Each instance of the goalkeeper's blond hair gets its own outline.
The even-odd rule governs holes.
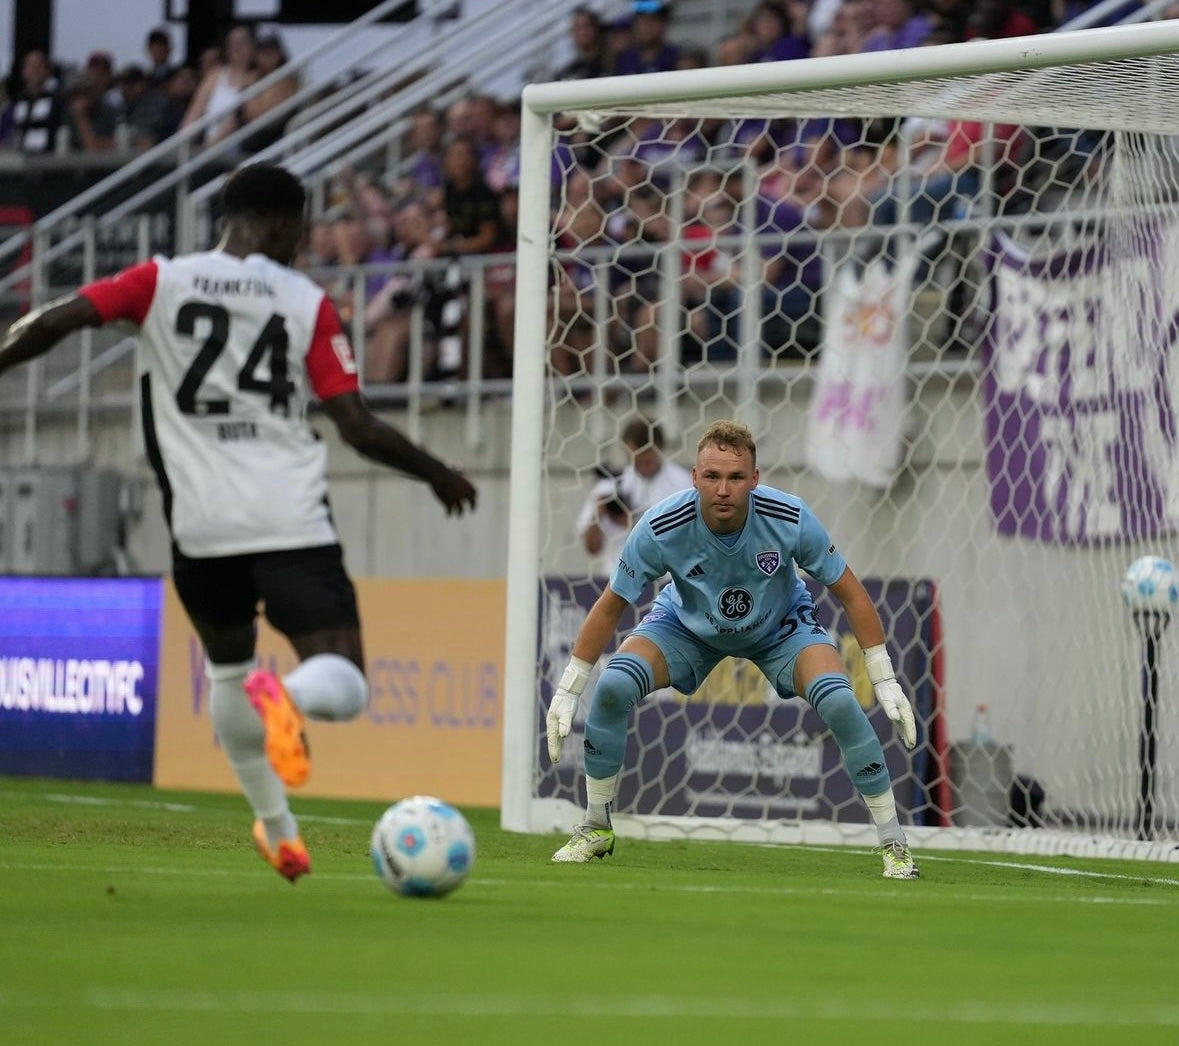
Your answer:
[[[747,426],[732,420],[719,420],[710,424],[701,437],[697,446],[697,454],[707,446],[715,446],[721,449],[748,450],[751,456],[752,464],[756,467],[757,459],[756,444],[751,432]]]

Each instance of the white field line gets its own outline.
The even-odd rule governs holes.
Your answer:
[[[610,1016],[637,1019],[803,1020],[829,1022],[888,1022],[903,1026],[915,1022],[931,1024],[1085,1027],[1179,1027],[1179,1005],[1075,1001],[1019,1003],[974,1000],[926,1002],[915,996],[901,1001],[861,998],[850,992],[837,1000],[652,994],[615,993],[610,996]],[[537,1017],[601,1016],[602,997],[515,993],[363,994],[237,990],[213,991],[111,987],[35,995],[0,991],[0,1009],[56,1009],[65,1004],[105,1012],[237,1013],[288,1016],[418,1015],[439,1018]]]
[[[789,897],[815,898],[820,897],[880,900],[885,884],[878,888],[797,887],[785,885],[761,887],[711,883],[621,883],[609,878],[582,879],[576,884],[579,891],[597,889],[612,892],[643,891],[695,895]],[[1047,904],[1179,908],[1179,893],[1172,897],[1082,896],[1036,892],[989,893],[940,889],[935,893],[921,893],[921,905],[976,903],[988,905],[1005,904]],[[148,876],[194,878],[253,879],[260,873],[257,868],[182,868],[158,866],[50,864],[0,861],[0,871],[117,876]],[[548,888],[566,889],[570,885],[565,877],[534,880],[472,877],[467,882],[477,887],[492,888],[510,887],[537,890]],[[378,882],[371,873],[317,873],[313,874],[311,882]],[[903,889],[921,891],[920,884]]]
[[[933,862],[993,867],[1036,872],[1047,875],[1056,875],[1098,879],[1121,880],[1167,886],[1179,886],[1179,879],[1090,870],[985,858],[952,857],[920,851],[920,863]],[[196,805],[159,801],[122,799],[63,793],[32,793],[12,791],[0,791],[0,798],[21,798],[26,800],[32,795],[50,802],[85,805],[124,806],[161,809],[171,812],[196,812],[202,808]],[[300,813],[299,821],[317,823],[369,825],[367,819],[332,817]],[[794,848],[826,853],[861,856],[867,852],[860,848],[842,847],[829,847],[806,844]]]

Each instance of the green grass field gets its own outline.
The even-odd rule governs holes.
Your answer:
[[[7,1046],[106,1044],[349,1046],[372,1043],[744,1043],[1169,1044],[1179,1043],[1179,870],[1175,865],[926,853],[921,882],[888,882],[867,851],[620,840],[615,856],[591,866],[553,866],[548,859],[559,838],[504,834],[493,811],[467,810],[480,850],[470,881],[444,900],[406,900],[388,893],[371,872],[366,846],[378,804],[301,800],[296,803],[316,871],[292,888],[257,859],[248,843],[249,816],[240,796],[163,792],[141,787],[0,777],[0,1041]]]

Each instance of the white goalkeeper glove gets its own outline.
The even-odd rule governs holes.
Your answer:
[[[916,726],[914,714],[910,703],[896,679],[894,669],[884,644],[864,650],[865,668],[873,686],[876,699],[889,719],[897,725],[906,748],[912,749],[916,742]]]
[[[569,735],[580,697],[587,683],[592,664],[576,657],[571,657],[549,706],[546,719],[548,749],[551,761],[555,764],[559,762],[563,741]]]

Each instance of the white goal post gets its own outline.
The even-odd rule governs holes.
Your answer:
[[[1170,362],[1179,307],[1179,20],[1129,26],[818,59],[531,85],[523,92],[514,340],[501,824],[518,832],[565,832],[579,820],[585,793],[579,762],[556,773],[543,749],[543,713],[578,624],[608,572],[581,547],[575,517],[606,464],[621,465],[621,426],[638,415],[661,427],[665,455],[690,466],[700,432],[714,419],[736,416],[755,431],[764,482],[804,495],[879,601],[893,657],[918,703],[922,740],[909,757],[875,715],[910,835],[917,845],[1179,860],[1179,656],[1168,629],[1146,639],[1122,603],[1118,585],[1126,565],[1147,552],[1179,560],[1179,369]],[[872,844],[875,837],[816,717],[769,695],[737,664],[695,697],[658,693],[639,705],[619,786],[619,836]],[[944,147],[970,127],[973,187],[949,209],[917,162],[916,135],[936,123]],[[856,384],[869,364],[846,347],[858,338],[900,361],[880,379],[897,398],[892,421],[860,441],[821,424],[875,409]],[[768,159],[714,148],[718,123],[829,128],[810,141],[775,142]],[[766,294],[767,274],[789,254],[807,276]],[[862,666],[830,607],[823,621],[835,632],[859,695]],[[797,224],[765,217],[801,193]],[[695,235],[707,237],[707,265],[725,267],[714,282],[696,280],[705,261]],[[701,217],[712,202],[726,214],[714,229]],[[987,708],[987,734],[973,721]]]

